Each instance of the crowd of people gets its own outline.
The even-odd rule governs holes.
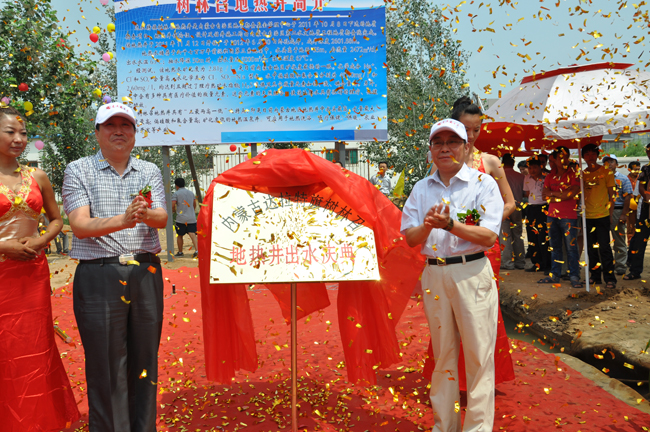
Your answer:
[[[501,269],[540,273],[540,284],[556,284],[567,278],[573,288],[582,288],[580,257],[582,252],[581,229],[586,233],[591,282],[615,289],[618,275],[627,280],[640,278],[650,226],[646,185],[650,175],[650,165],[631,162],[626,176],[619,173],[616,155],[601,156],[599,147],[586,144],[581,153],[588,166],[581,172],[567,147],[556,147],[549,155],[539,154],[517,164],[510,154],[500,159],[473,147],[481,131],[482,111],[467,97],[455,101],[451,118],[433,124],[429,142],[431,174],[416,184],[404,206],[401,230],[409,246],[418,247],[428,261],[422,276],[423,301],[431,335],[428,360],[423,373],[432,380],[430,397],[435,419],[435,430],[460,431],[461,416],[456,406],[460,390],[467,390],[466,430],[492,430],[496,384],[514,379],[513,365],[498,299],[498,276]],[[74,277],[74,312],[85,353],[90,431],[155,431],[158,357],[163,311],[163,284],[157,230],[166,226],[168,217],[160,168],[130,155],[135,143],[136,118],[132,108],[115,102],[98,108],[95,123],[99,152],[67,165],[63,187],[63,205],[74,234],[69,256],[79,261]],[[27,145],[26,118],[14,108],[4,106],[0,108],[0,277],[13,289],[0,291],[0,330],[11,329],[0,338],[0,414],[8,430],[59,430],[79,418],[79,412],[54,341],[48,267],[44,249],[62,231],[62,220],[50,181],[43,171],[19,165],[18,158]],[[196,251],[196,199],[179,178],[173,199],[180,257],[183,249],[183,235],[188,234]],[[390,194],[392,184],[385,161],[371,181],[384,194]],[[584,186],[584,208],[580,208],[581,174]],[[529,245],[525,250],[524,227]],[[585,227],[579,216],[585,211]]]
[[[586,230],[586,244],[591,284],[604,284],[605,288],[612,289],[616,287],[618,276],[625,280],[640,279],[648,233],[648,199],[644,200],[647,178],[650,172],[637,161],[629,162],[627,175],[618,172],[619,166],[617,155],[602,154],[598,146],[589,143],[580,150],[587,166],[582,170],[584,190],[584,209],[581,206],[580,170],[575,159],[571,159],[569,149],[561,146],[553,150],[547,159],[545,154],[536,155],[517,164],[519,171],[514,170],[514,158],[509,153],[502,157],[505,174],[518,207],[503,223],[501,229],[502,255],[500,269],[544,273],[538,282],[544,284],[556,284],[568,279],[573,288],[583,288],[580,260],[584,245],[582,230]],[[524,243],[523,230],[525,226],[528,249]],[[583,209],[586,223],[583,228],[582,213]],[[532,266],[527,266],[526,259],[530,259]],[[650,143],[646,149],[650,157]]]

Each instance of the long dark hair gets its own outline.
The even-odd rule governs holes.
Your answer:
[[[477,115],[482,116],[483,113],[479,106],[472,101],[468,96],[462,96],[455,101],[453,105],[451,116],[452,119],[460,121],[460,117],[464,114]]]
[[[20,118],[25,126],[26,128],[26,120],[25,116],[13,107],[11,106],[6,106],[2,105],[4,106],[0,106],[0,119],[5,115],[11,117],[11,116]]]

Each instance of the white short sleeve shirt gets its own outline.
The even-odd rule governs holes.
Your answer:
[[[407,229],[421,225],[428,210],[434,205],[441,203],[449,205],[451,218],[458,222],[458,213],[463,213],[468,210],[476,209],[480,215],[479,225],[499,235],[503,213],[504,203],[496,181],[489,175],[468,167],[464,163],[462,168],[450,181],[449,186],[445,186],[440,179],[438,171],[416,183],[403,209],[401,224],[401,231],[403,235]],[[423,255],[434,258],[470,254],[488,250],[489,248],[462,239],[442,229],[433,229],[420,251]]]
[[[529,192],[528,201],[529,204],[537,205],[542,204],[548,204],[543,198],[543,189],[545,177],[543,175],[540,179],[536,180],[530,175],[526,175],[524,181],[523,187],[523,191]]]

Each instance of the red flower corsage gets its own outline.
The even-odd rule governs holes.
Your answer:
[[[480,215],[476,209],[468,210],[465,213],[457,213],[458,221],[467,225],[478,225],[480,220]]]
[[[151,193],[152,189],[150,185],[146,185],[143,189],[139,191],[139,195],[143,197],[147,203],[149,208],[151,208],[152,204]]]

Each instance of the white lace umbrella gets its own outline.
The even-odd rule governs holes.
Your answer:
[[[570,148],[579,148],[588,143],[599,143],[603,135],[645,132],[650,131],[650,73],[632,68],[633,64],[611,63],[599,63],[590,65],[572,66],[525,77],[517,88],[510,91],[487,110],[482,132],[476,144],[479,150],[502,153],[519,149],[522,141],[526,142],[526,149],[532,151],[565,145]],[[581,175],[582,205],[584,210],[584,187]],[[583,227],[587,227],[583,211]],[[583,229],[585,245],[587,232]],[[589,290],[589,278],[587,273],[587,290]]]

